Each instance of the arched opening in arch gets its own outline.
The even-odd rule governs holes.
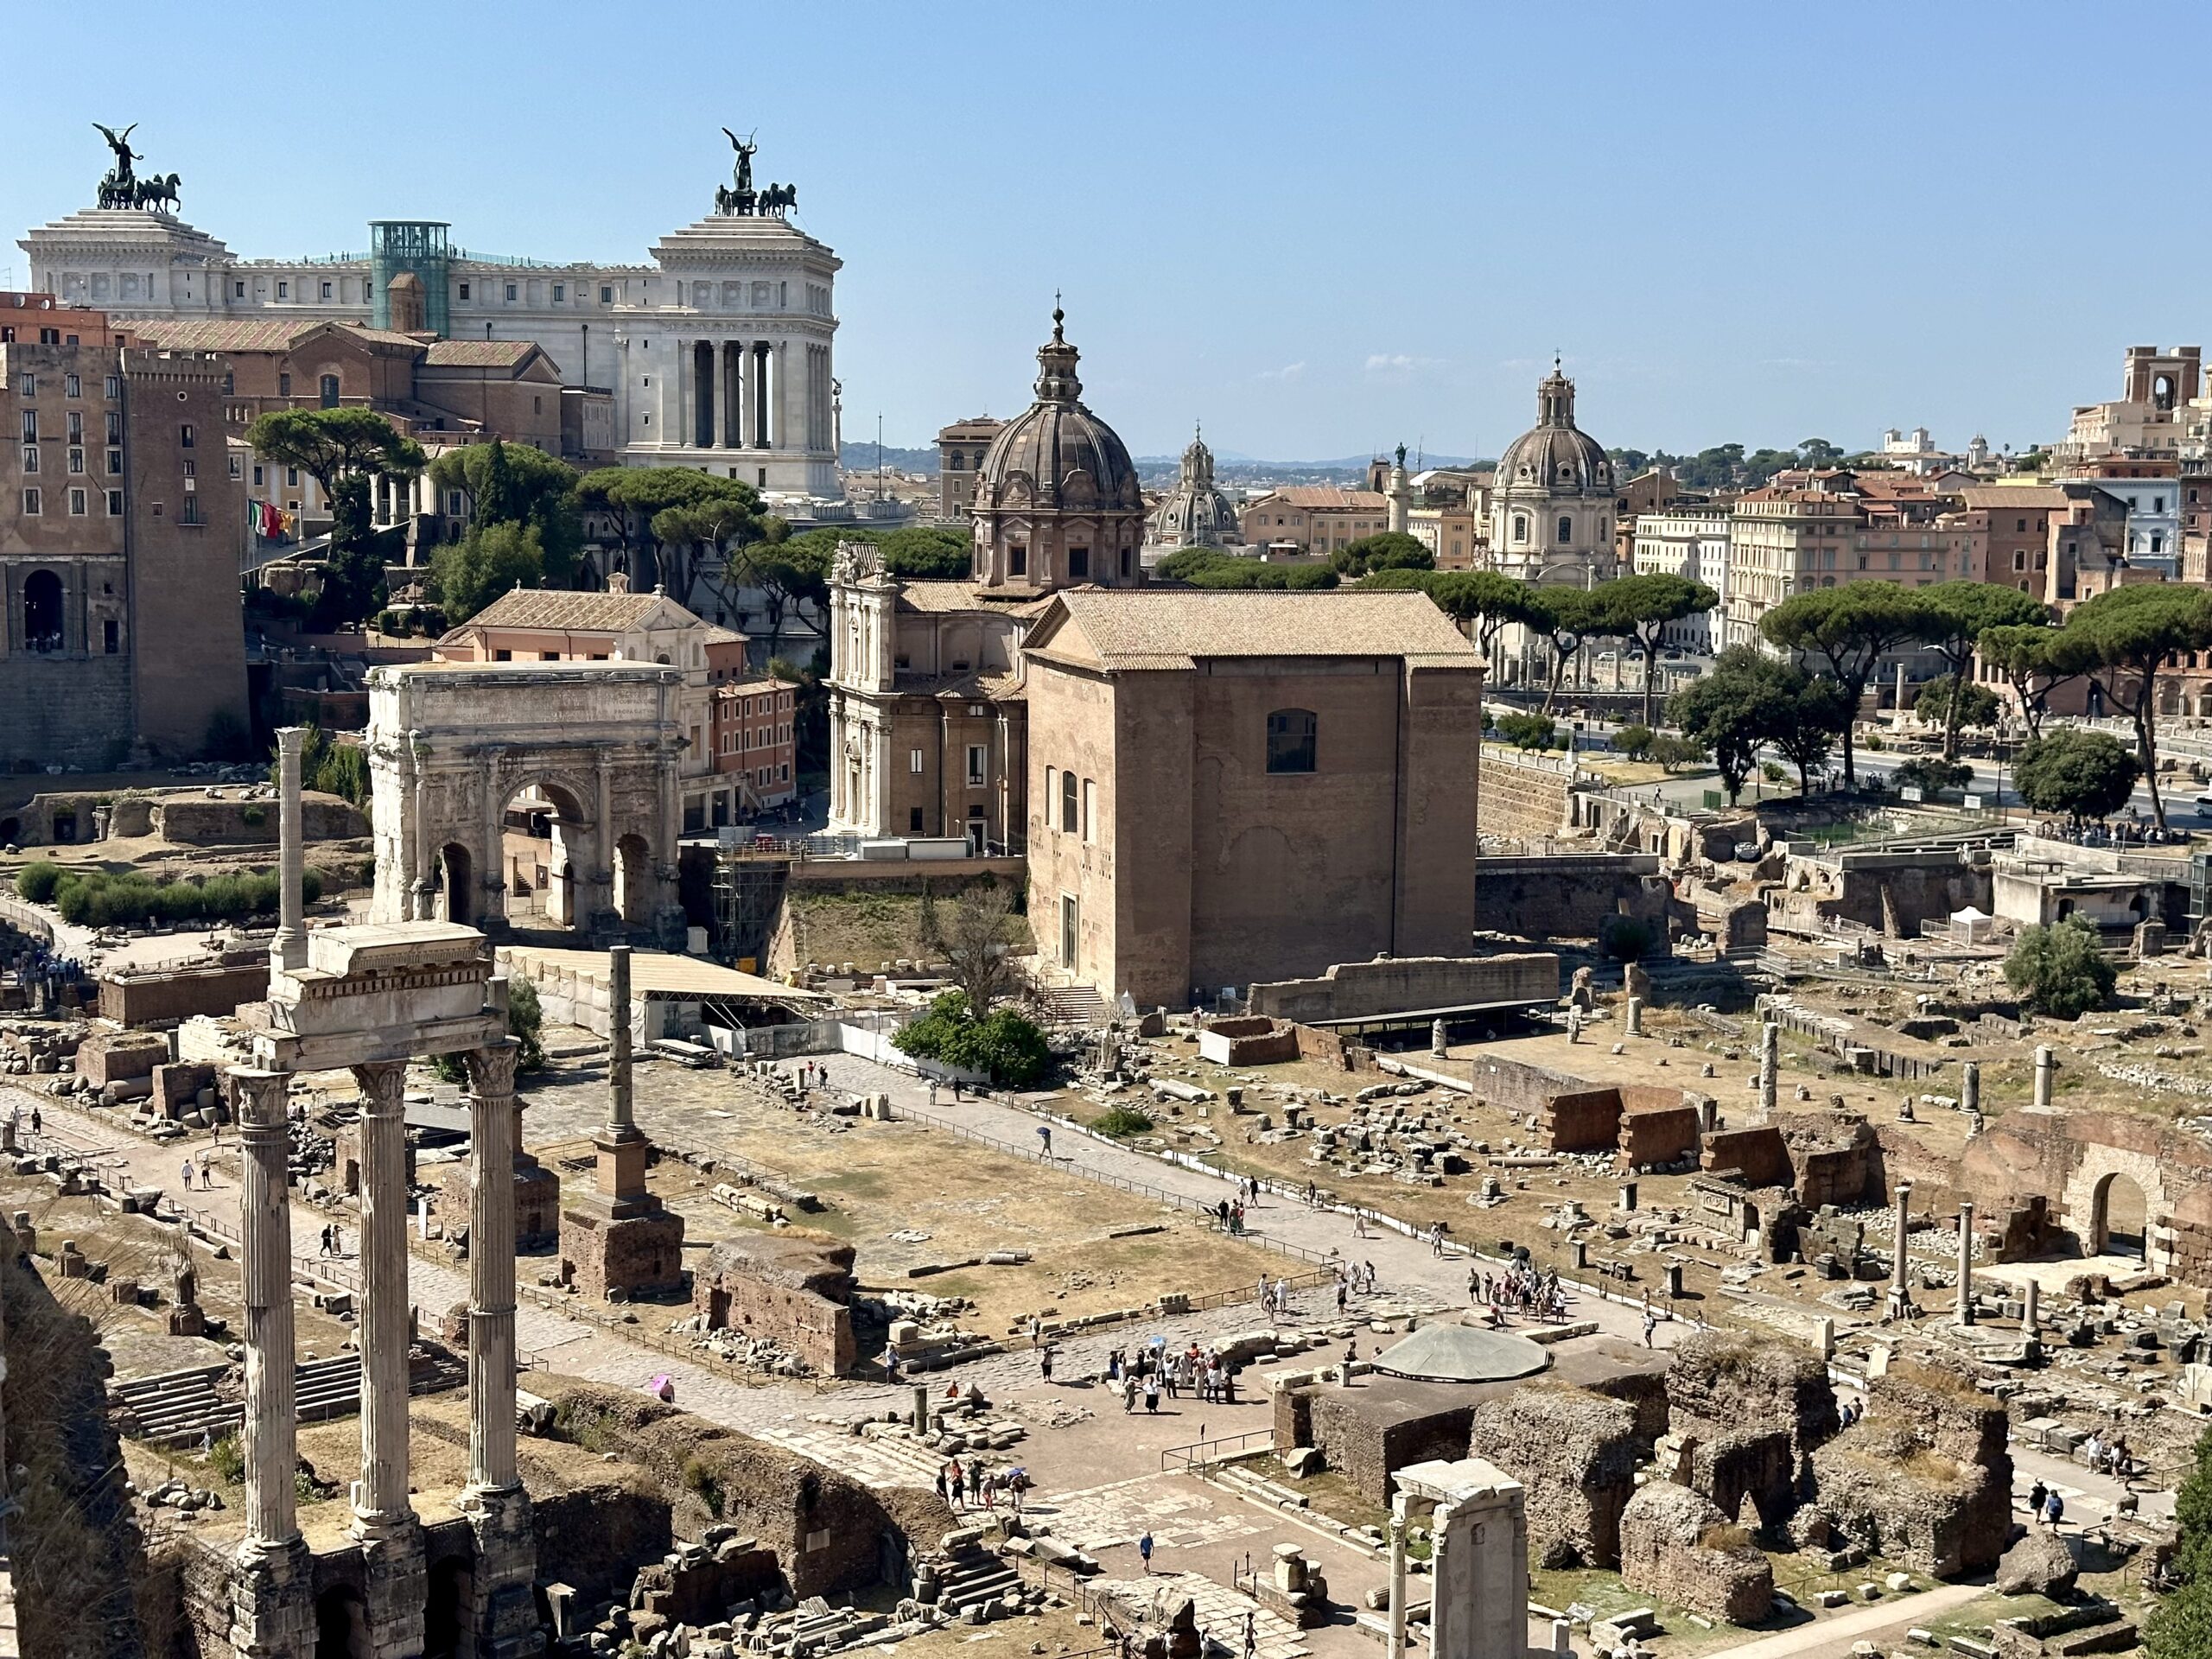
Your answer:
[[[2145,1258],[2149,1210],[2142,1188],[2132,1179],[2117,1172],[2105,1175],[2097,1184],[2093,1196],[2089,1254],[2127,1256],[2139,1260]]]
[[[515,928],[572,928],[586,924],[590,904],[580,889],[594,865],[588,844],[592,826],[580,800],[566,787],[543,779],[521,785],[504,804],[499,863],[501,900],[507,922]]]
[[[359,1591],[350,1585],[337,1585],[325,1590],[315,1600],[316,1636],[315,1659],[369,1659],[372,1650],[364,1601]]]
[[[22,590],[24,642],[29,650],[41,652],[58,652],[63,647],[64,599],[60,578],[53,571],[38,569],[26,577]]]
[[[646,925],[652,922],[654,875],[650,846],[643,836],[632,832],[619,838],[614,845],[614,906],[625,925]]]
[[[458,1659],[470,1650],[467,1622],[473,1600],[473,1569],[469,1558],[457,1555],[436,1563],[429,1571],[424,1617],[424,1659]]]
[[[440,849],[437,859],[435,908],[437,919],[464,925],[471,924],[477,909],[473,861],[467,849],[456,842],[448,842]]]

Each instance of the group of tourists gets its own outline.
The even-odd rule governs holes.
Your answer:
[[[1185,1350],[1173,1352],[1162,1343],[1143,1345],[1128,1353],[1118,1348],[1109,1351],[1105,1380],[1122,1394],[1125,1414],[1134,1414],[1141,1398],[1147,1413],[1156,1413],[1163,1393],[1171,1402],[1188,1395],[1205,1402],[1235,1403],[1233,1373],[1216,1349],[1192,1341]]]
[[[82,982],[86,975],[82,963],[73,957],[59,955],[45,945],[34,945],[17,953],[11,966],[28,1004],[35,992],[43,992],[42,1008],[50,1014],[58,1007],[64,988],[73,989]]]
[[[2081,1447],[2087,1465],[2092,1471],[2126,1480],[2133,1471],[2133,1461],[2126,1440],[2116,1434],[2101,1435],[2093,1430]]]
[[[1216,1224],[1230,1236],[1240,1236],[1245,1231],[1245,1205],[1241,1199],[1235,1201],[1224,1198],[1217,1202],[1214,1211]]]
[[[1546,1319],[1563,1319],[1567,1308],[1555,1268],[1539,1271],[1529,1262],[1521,1261],[1496,1274],[1470,1268],[1467,1284],[1470,1302],[1490,1309],[1490,1324],[1499,1326],[1507,1313],[1516,1312]]]
[[[2047,1488],[2044,1481],[2038,1478],[2031,1490],[2029,1503],[2031,1520],[2038,1520],[2055,1531],[2063,1519],[2064,1506],[2062,1496],[2055,1490]]]
[[[200,1191],[212,1191],[212,1176],[209,1154],[203,1150],[195,1157],[188,1154],[181,1163],[181,1179],[184,1189],[188,1192],[194,1190],[194,1178],[196,1171]]]
[[[1023,1467],[1013,1467],[1003,1470],[987,1468],[982,1458],[971,1456],[964,1465],[957,1457],[952,1458],[937,1471],[934,1484],[939,1497],[956,1510],[963,1511],[978,1507],[995,1512],[1001,1495],[1006,1498],[1009,1515],[1020,1516],[1024,1493],[1034,1484]]]

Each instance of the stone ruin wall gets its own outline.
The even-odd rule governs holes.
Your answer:
[[[1610,1567],[1618,1560],[1620,1517],[1634,1490],[1636,1467],[1649,1446],[1637,1435],[1637,1414],[1630,1406],[1573,1386],[1538,1382],[1523,1386],[1502,1400],[1487,1401],[1476,1408],[1467,1454],[1495,1464],[1525,1485],[1531,1564],[1550,1568],[1576,1566]]]
[[[2015,1109],[1969,1143],[1959,1166],[1957,1184],[1973,1193],[2002,1195],[1996,1212],[2031,1211],[2034,1198],[2043,1197],[2050,1225],[2073,1231],[2087,1249],[2096,1189],[2108,1177],[2126,1177],[2142,1191],[2150,1231],[2150,1265],[2196,1287],[2212,1287],[2212,1152],[2198,1139],[2145,1117],[2125,1112],[2049,1112]]]
[[[1480,755],[1481,780],[1478,800],[1478,830],[1482,835],[1505,837],[1535,837],[1559,836],[1570,823],[1572,810],[1571,776],[1556,764],[1534,764],[1510,749],[1484,742]]]
[[[1312,1445],[1321,1451],[1327,1467],[1345,1476],[1367,1501],[1388,1506],[1395,1491],[1394,1471],[1432,1459],[1457,1459],[1465,1455],[1476,1409],[1475,1402],[1412,1414],[1389,1422],[1363,1413],[1337,1389],[1307,1390]]]
[[[2007,1409],[1962,1379],[1909,1367],[1872,1381],[1866,1415],[1812,1454],[1818,1507],[1853,1538],[1911,1570],[1948,1579],[1993,1567],[2011,1539],[2012,1465],[2006,1443]]]
[[[1700,1139],[1700,1114],[1696,1107],[1684,1104],[1630,1110],[1623,1115],[1619,1125],[1619,1147],[1624,1161],[1633,1169],[1641,1170],[1676,1162],[1697,1150]]]
[[[772,1240],[773,1249],[734,1240],[717,1243],[693,1277],[693,1306],[712,1329],[727,1329],[773,1342],[794,1353],[822,1376],[849,1373],[857,1362],[857,1345],[848,1298],[855,1253],[851,1245],[813,1245],[797,1240]]]
[[[697,1539],[709,1527],[722,1526],[772,1552],[794,1598],[843,1596],[882,1582],[887,1541],[905,1558],[958,1523],[939,1496],[921,1487],[871,1489],[797,1454],[749,1438],[627,1389],[563,1380],[552,1386],[569,1434],[588,1421],[595,1441],[633,1471],[668,1507],[672,1536]]]
[[[1764,1553],[1749,1541],[1735,1541],[1727,1531],[1730,1518],[1705,1497],[1669,1482],[1654,1480],[1640,1489],[1626,1507],[1621,1522],[1620,1573],[1624,1585],[1637,1594],[1656,1598],[1707,1618],[1745,1626],[1764,1620],[1772,1610],[1774,1590],[1771,1566]]]
[[[1780,1127],[1770,1123],[1712,1131],[1705,1136],[1700,1166],[1704,1173],[1736,1172],[1745,1185],[1751,1187],[1786,1186],[1794,1184],[1796,1175]]]

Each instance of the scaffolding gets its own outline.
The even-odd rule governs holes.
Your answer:
[[[786,854],[765,852],[741,843],[721,845],[715,849],[712,886],[715,925],[710,953],[718,960],[748,971],[756,971],[767,947],[785,891],[791,859]]]

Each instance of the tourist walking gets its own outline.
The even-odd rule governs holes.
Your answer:
[[[1052,1380],[1053,1347],[1050,1344],[1045,1344],[1041,1350],[1039,1357],[1041,1380],[1048,1384]]]
[[[1150,1563],[1154,1548],[1154,1540],[1147,1530],[1142,1534],[1138,1541],[1138,1547],[1145,1573],[1148,1576],[1151,1573]]]
[[[2055,1489],[2049,1494],[2045,1507],[2045,1516],[2047,1523],[2052,1531],[2056,1532],[2063,1517],[2064,1507],[2063,1498]]]
[[[1656,1322],[1655,1314],[1648,1306],[1643,1313],[1643,1342],[1647,1350],[1653,1347],[1653,1338]]]

